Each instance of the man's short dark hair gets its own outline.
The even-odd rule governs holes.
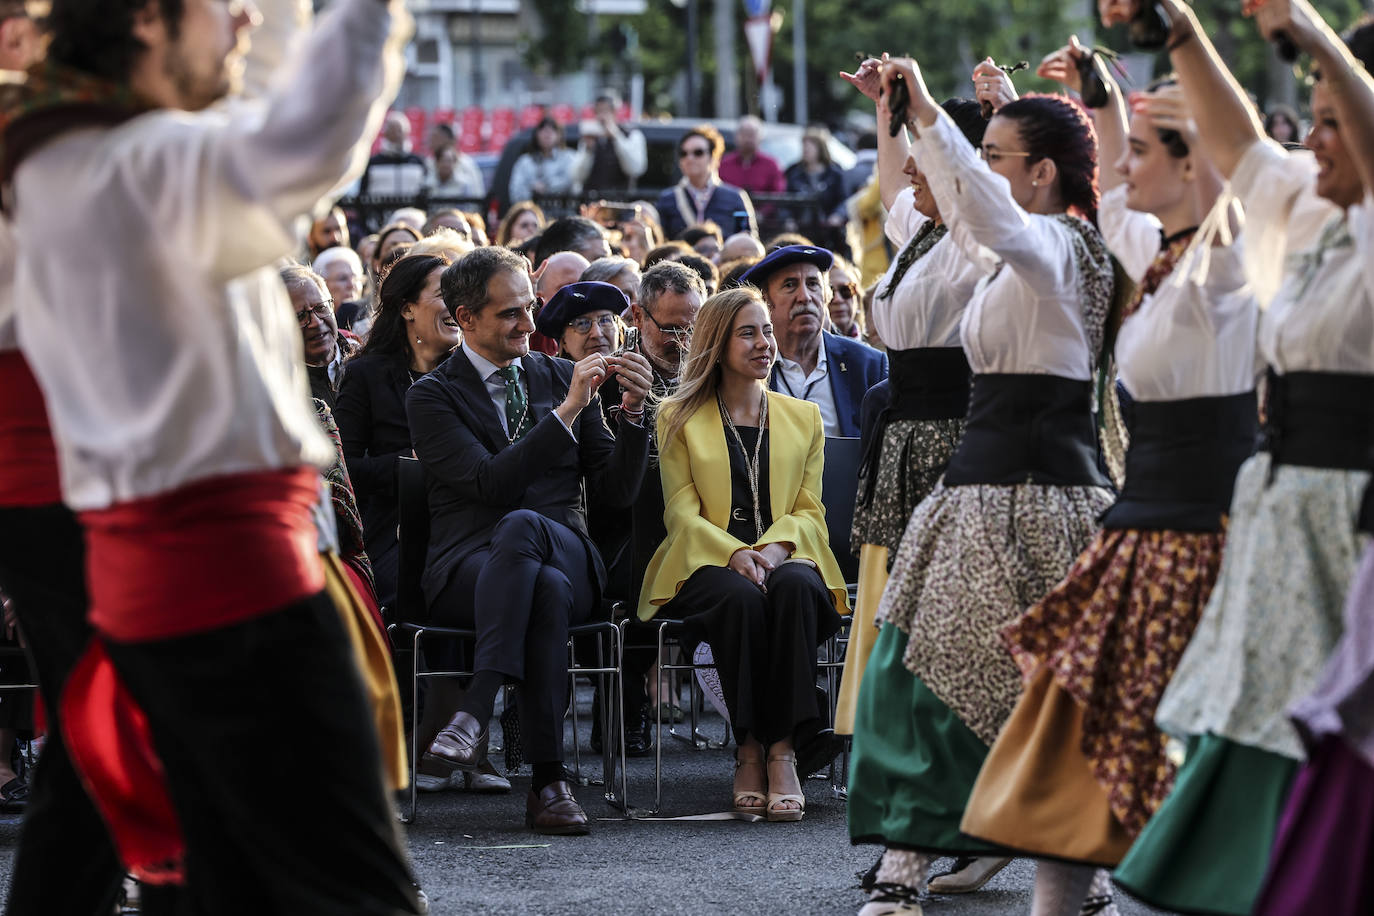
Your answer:
[[[148,48],[132,34],[135,14],[147,6],[149,0],[52,0],[47,22],[50,39],[47,56],[51,61],[116,82],[127,82],[137,59]],[[184,8],[183,0],[156,0],[170,36],[174,38],[179,34]]]
[[[499,273],[506,272],[528,273],[528,262],[513,250],[496,246],[486,246],[473,250],[445,269],[440,278],[440,290],[441,296],[450,314],[455,316],[459,306],[465,307],[474,314],[479,314],[488,302],[488,286],[491,279]]]
[[[676,262],[697,273],[705,285],[708,292],[713,294],[716,290],[719,282],[719,274],[717,268],[710,260],[696,253],[682,255]]]
[[[683,263],[676,261],[664,261],[653,266],[643,273],[640,282],[640,304],[651,312],[660,297],[667,293],[684,294],[695,292],[704,300],[707,295],[705,283],[697,272]]]
[[[556,220],[544,229],[536,250],[535,265],[540,265],[552,255],[562,251],[578,251],[589,242],[605,238],[605,230],[592,220],[579,216],[568,216]]]

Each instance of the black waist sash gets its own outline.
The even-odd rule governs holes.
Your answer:
[[[963,418],[968,410],[971,372],[962,347],[932,347],[888,351],[889,375],[886,384],[888,395],[886,404],[875,416],[870,426],[866,420],[862,434],[864,454],[859,475],[868,483],[859,496],[859,506],[868,505],[872,500],[885,431],[889,423],[896,420],[926,420]]]
[[[889,381],[891,393],[884,421],[901,420],[951,419],[965,416],[969,406],[971,372],[962,347],[939,347],[889,351]]]
[[[1057,486],[1111,486],[1098,464],[1098,444],[1091,410],[1093,382],[1048,375],[1014,374],[975,374],[964,436],[944,476],[945,485],[1009,485],[1029,483]]]
[[[1374,470],[1374,375],[1318,372],[1293,372],[1281,375],[1271,370],[1268,375],[1267,414],[1261,448],[1272,455],[1274,463],[1341,470]]]
[[[1126,461],[1126,480],[1117,502],[1102,516],[1103,527],[1165,530],[1220,531],[1222,517],[1229,510],[1236,473],[1255,448],[1258,430],[1256,394],[1252,391],[1237,395],[1158,402],[1135,402]]]

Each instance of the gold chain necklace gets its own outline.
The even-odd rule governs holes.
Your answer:
[[[766,391],[761,394],[759,414],[758,432],[752,458],[745,448],[742,438],[720,396],[717,390],[718,407],[724,423],[746,460],[746,472],[751,493],[753,506],[753,520],[756,533],[755,544],[762,539],[763,529],[761,524],[760,491],[759,483],[761,446],[767,424],[767,413],[768,409]]]

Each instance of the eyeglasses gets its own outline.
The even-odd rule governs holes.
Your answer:
[[[680,149],[679,154],[680,158],[698,158],[710,155],[710,149],[699,147],[695,147],[690,149]]]
[[[296,318],[301,328],[305,328],[309,326],[312,315],[319,317],[321,320],[326,319],[332,312],[333,298],[324,300],[319,304],[297,312]]]
[[[856,287],[852,284],[842,284],[834,287],[834,295],[839,298],[852,299],[857,295]]]
[[[984,145],[979,147],[978,151],[981,158],[990,164],[995,163],[1006,157],[1030,157],[1031,153],[1027,151],[1010,151]]]
[[[661,324],[657,320],[647,307],[641,304],[640,307],[643,312],[661,333],[680,339],[685,339],[690,338],[692,331],[691,327],[685,327],[677,325],[670,325],[666,326]]]
[[[586,316],[581,316],[566,323],[568,328],[580,334],[588,334],[594,325],[601,330],[603,334],[609,336],[615,331],[617,323],[616,316],[607,314],[594,319]]]

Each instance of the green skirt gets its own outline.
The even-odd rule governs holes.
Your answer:
[[[961,834],[959,828],[969,796],[989,748],[902,663],[908,636],[896,626],[884,624],[877,637],[858,696],[851,763],[848,808],[851,841],[855,844],[875,843],[894,848],[919,850],[939,854],[987,854],[995,849]]]
[[[1112,877],[1125,891],[1154,907],[1182,913],[1242,916],[1251,913],[1265,878],[1277,825],[1300,763],[1289,758],[1209,734],[1189,738],[1186,758],[1171,793],[1144,828]]]

